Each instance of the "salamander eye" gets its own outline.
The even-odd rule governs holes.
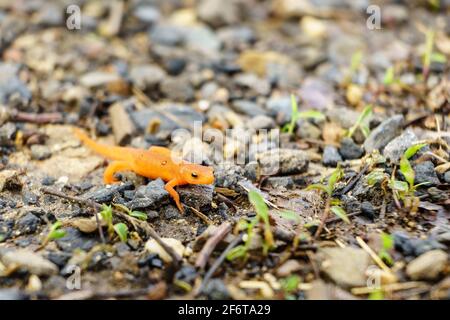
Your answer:
[[[197,178],[198,176],[199,175],[195,172],[192,172],[191,175],[193,178]]]

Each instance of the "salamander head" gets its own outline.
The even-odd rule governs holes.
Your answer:
[[[213,167],[204,166],[196,164],[186,163],[181,166],[181,175],[184,180],[189,184],[212,184],[214,181]]]

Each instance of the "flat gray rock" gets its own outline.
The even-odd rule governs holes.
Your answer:
[[[400,133],[403,125],[404,117],[401,115],[395,115],[382,122],[379,126],[374,129],[366,139],[363,146],[366,152],[369,153],[376,149],[381,150],[392,140]]]

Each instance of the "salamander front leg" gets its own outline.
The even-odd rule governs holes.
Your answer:
[[[170,195],[174,200],[177,206],[181,213],[184,213],[184,210],[181,204],[179,195],[174,188],[175,186],[179,185],[179,182],[175,179],[171,180],[165,185],[165,190],[168,191]]]
[[[107,184],[111,184],[119,182],[114,176],[116,172],[123,171],[132,170],[132,169],[129,163],[124,161],[116,161],[109,164],[104,173],[104,183]]]

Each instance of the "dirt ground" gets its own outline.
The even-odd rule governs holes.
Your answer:
[[[450,193],[450,1],[252,0],[145,0],[84,1],[66,0],[0,1],[0,299],[420,299],[450,299],[449,243]],[[118,172],[116,184],[104,184],[103,175],[109,161],[86,146],[73,134],[75,126],[99,143],[146,150],[153,146],[166,147],[187,161],[214,169],[213,184],[186,184],[175,187],[185,210],[182,214],[165,188],[164,166],[157,180],[128,171]],[[170,175],[181,174],[178,169],[170,169]],[[116,154],[131,154],[126,148]]]

